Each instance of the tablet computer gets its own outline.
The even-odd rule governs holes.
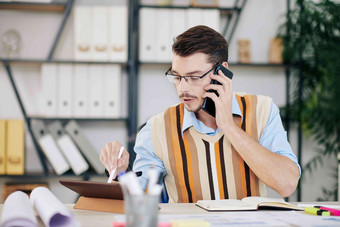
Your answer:
[[[70,180],[62,179],[58,181],[66,187],[72,190],[82,196],[88,197],[99,198],[114,199],[119,200],[123,200],[123,192],[119,182],[114,182],[110,183],[102,182],[87,181],[77,180]]]

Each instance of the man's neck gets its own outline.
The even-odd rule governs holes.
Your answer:
[[[195,113],[197,119],[202,122],[202,123],[208,127],[209,127],[215,130],[216,132],[217,128],[216,119],[209,114],[202,110],[199,110],[199,111]]]

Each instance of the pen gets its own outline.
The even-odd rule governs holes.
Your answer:
[[[113,179],[113,177],[116,171],[117,167],[117,165],[111,172],[108,180],[107,183],[111,183]],[[120,149],[118,156],[118,160],[117,158],[118,161],[121,157],[124,150],[124,146],[123,145]]]
[[[328,211],[318,209],[320,208],[310,207],[306,207],[305,210],[306,213],[316,215],[326,216],[330,216],[330,212]]]
[[[318,206],[314,206],[315,208],[319,208],[321,210],[329,211],[331,215],[336,216],[340,216],[340,210],[336,209],[328,208],[329,207]]]

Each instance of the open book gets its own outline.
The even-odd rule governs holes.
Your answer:
[[[214,200],[198,200],[196,204],[198,206],[209,211],[231,211],[250,210],[269,209],[292,210],[304,210],[304,209],[294,205],[286,202],[282,199],[278,198],[272,198],[258,197],[252,196],[254,197],[246,197],[241,200],[234,199]]]
[[[69,209],[68,209],[54,196],[50,190],[44,187],[38,187],[34,189],[33,188],[30,198],[24,193],[20,191],[12,192],[7,198],[4,203],[2,214],[0,222],[0,226],[4,227],[19,226],[35,227],[38,226],[38,222],[36,218],[34,213],[33,208],[34,207],[43,222],[45,226],[52,226],[75,227],[80,225],[75,219],[73,215]]]

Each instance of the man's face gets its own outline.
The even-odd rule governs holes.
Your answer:
[[[172,70],[173,74],[180,76],[201,76],[210,70],[213,66],[213,64],[208,62],[208,55],[201,53],[196,53],[186,57],[182,57],[174,54],[172,61]],[[177,93],[179,97],[183,102],[187,110],[195,113],[199,111],[203,102],[202,95],[206,92],[203,87],[209,84],[211,80],[209,76],[214,71],[212,70],[209,74],[205,76],[201,79],[199,79],[199,83],[189,84],[185,79],[181,79],[181,80],[176,86]]]

